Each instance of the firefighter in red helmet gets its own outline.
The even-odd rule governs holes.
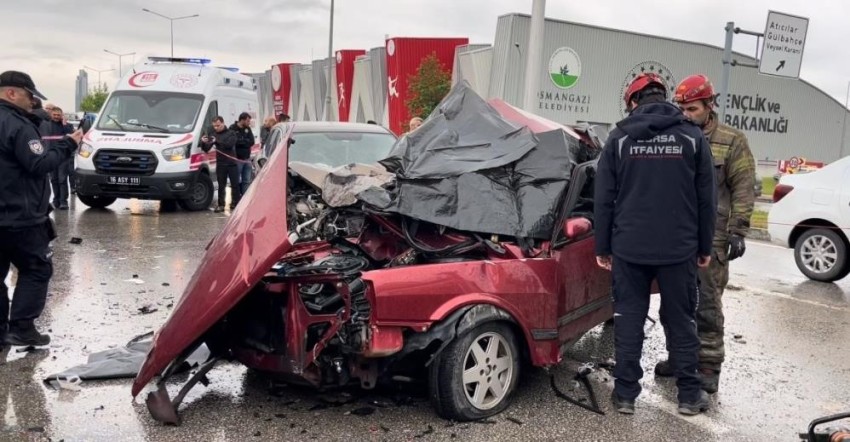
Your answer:
[[[649,92],[658,89],[664,89],[666,88],[665,84],[660,76],[654,73],[644,73],[635,77],[626,89],[624,96],[624,100],[626,105],[627,110],[631,111],[633,109],[632,102],[636,93],[641,92],[645,89]],[[637,105],[637,99],[633,104]],[[666,90],[663,95],[666,97]]]
[[[630,115],[619,122],[611,132],[598,162],[595,184],[594,211],[596,237],[595,246],[598,266],[612,271],[613,282],[615,353],[615,386],[611,400],[619,413],[634,414],[635,400],[641,391],[640,380],[643,374],[640,362],[644,337],[644,324],[648,311],[652,280],[658,280],[661,295],[661,318],[671,342],[672,363],[677,378],[679,414],[696,415],[709,407],[708,395],[702,390],[698,369],[699,342],[695,321],[697,301],[697,268],[709,265],[714,222],[714,167],[708,145],[699,128],[687,120],[678,108],[667,101],[667,86],[657,74],[640,74],[627,88],[623,97]]]
[[[729,272],[728,262],[741,257],[745,251],[745,238],[749,230],[754,201],[755,164],[746,137],[743,133],[718,121],[718,116],[713,110],[715,95],[711,82],[705,75],[697,74],[685,78],[677,87],[673,98],[687,118],[702,128],[704,135],[709,142],[714,160],[717,198],[717,218],[713,240],[712,260],[708,268],[699,269],[700,299],[697,314],[697,322],[700,341],[699,364],[704,391],[714,393],[718,390],[721,367],[725,357],[723,340],[724,334],[724,317],[722,309],[722,295],[728,281]],[[654,369],[659,376],[673,376],[672,365],[667,361],[662,361]]]

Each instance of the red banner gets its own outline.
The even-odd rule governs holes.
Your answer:
[[[354,70],[354,63],[357,57],[365,54],[366,50],[340,50],[336,52],[336,63],[337,101],[339,121],[344,122],[349,121],[349,117],[351,101],[351,94],[353,82]]]
[[[273,104],[275,116],[279,115],[284,113],[290,115],[293,110],[289,109],[291,90],[291,76],[290,67],[294,63],[279,63],[271,66],[271,77]]]

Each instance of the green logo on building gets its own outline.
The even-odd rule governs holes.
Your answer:
[[[576,85],[581,75],[581,61],[578,55],[572,48],[566,47],[561,47],[554,52],[550,58],[549,63],[549,71],[550,78],[555,86],[562,89],[568,89]]]

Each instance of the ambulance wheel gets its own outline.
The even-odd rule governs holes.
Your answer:
[[[432,363],[429,372],[429,391],[432,404],[440,415],[445,418],[460,421],[466,421],[482,419],[499,413],[508,407],[512,394],[516,388],[520,373],[520,352],[514,332],[507,324],[498,322],[487,322],[458,337],[448,345]]]
[[[77,196],[81,202],[89,207],[99,209],[105,208],[115,202],[117,198],[115,197],[109,197],[94,195],[84,195],[78,193]]]
[[[214,191],[212,179],[206,173],[201,173],[198,178],[192,186],[189,198],[179,200],[178,202],[183,209],[189,211],[199,211],[206,210],[209,208],[212,201]]]

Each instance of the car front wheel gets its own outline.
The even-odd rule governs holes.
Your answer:
[[[795,243],[795,260],[798,267],[803,274],[813,280],[825,282],[832,282],[845,277],[850,266],[847,262],[847,249],[843,238],[833,230],[821,228],[806,230]]]
[[[481,325],[460,336],[450,343],[431,365],[429,373],[429,386],[431,401],[438,413],[445,418],[460,421],[467,421],[485,418],[500,413],[509,405],[511,396],[516,387],[520,371],[520,355],[515,335],[511,328],[504,323],[490,322]]]

